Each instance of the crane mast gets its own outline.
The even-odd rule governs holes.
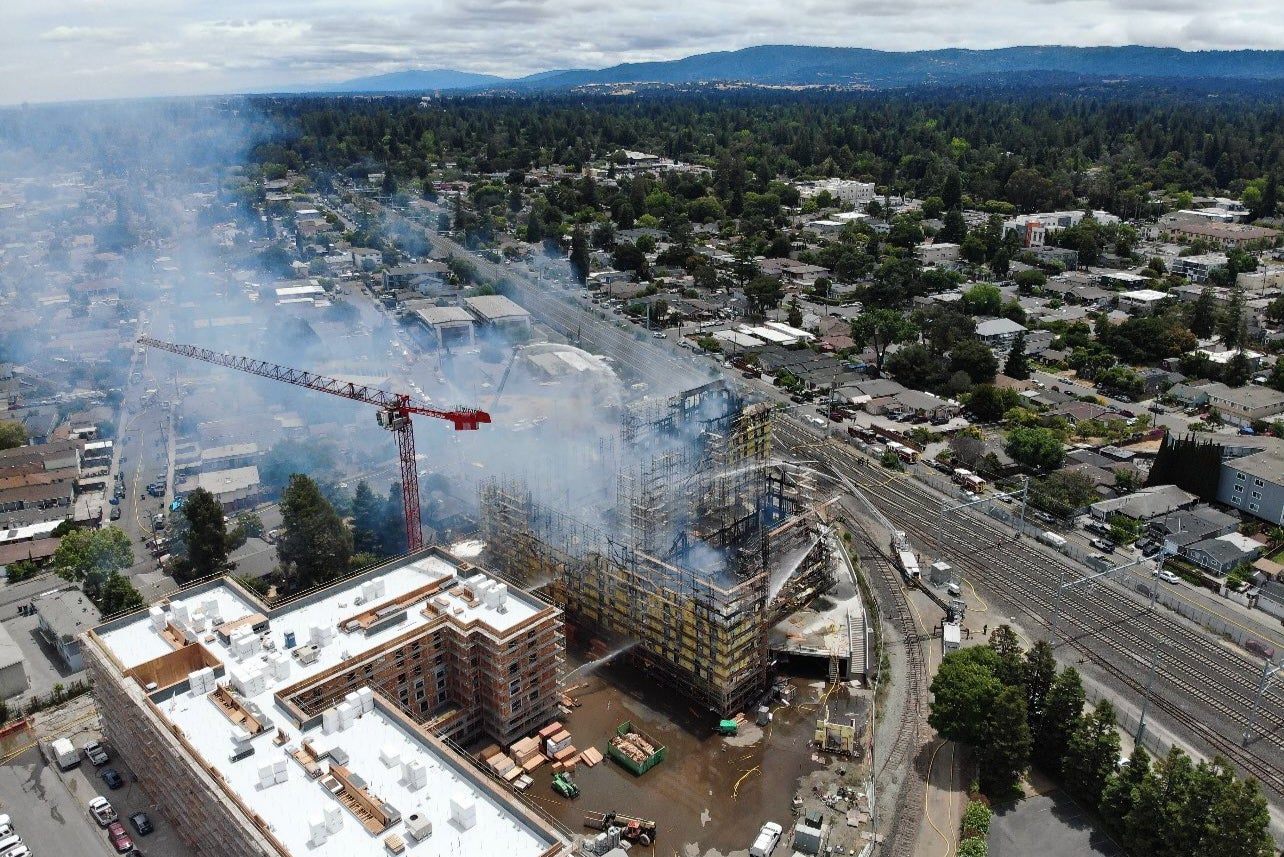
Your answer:
[[[411,414],[419,414],[449,421],[456,430],[477,430],[481,424],[492,422],[489,413],[472,408],[438,409],[414,401],[409,395],[390,392],[264,361],[184,344],[177,344],[143,336],[137,341],[142,345],[213,364],[375,406],[378,425],[396,435],[400,463],[406,539],[409,552],[423,548],[417,467]]]

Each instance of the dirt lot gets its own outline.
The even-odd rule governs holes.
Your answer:
[[[626,719],[667,747],[665,761],[638,777],[608,758],[594,767],[578,766],[572,776],[582,792],[574,801],[557,796],[550,787],[551,773],[547,765],[536,769],[527,797],[574,833],[591,833],[582,825],[586,811],[617,811],[657,821],[657,854],[746,851],[765,820],[777,821],[786,831],[779,853],[788,853],[789,832],[798,813],[820,809],[831,822],[829,844],[844,846],[842,853],[861,848],[861,830],[847,825],[847,810],[859,813],[856,791],[864,788],[865,769],[858,760],[818,755],[811,748],[816,719],[822,707],[817,698],[824,690],[823,680],[794,678],[791,704],[772,703],[773,720],[765,728],[748,723],[735,736],[723,737],[716,733],[717,718],[688,706],[675,694],[618,662],[603,668],[580,670],[572,679],[572,695],[579,704],[563,721],[579,750],[592,746],[605,753],[608,739]],[[839,720],[852,702],[842,687],[827,698],[831,718]],[[838,786],[850,786],[853,794],[839,798]]]

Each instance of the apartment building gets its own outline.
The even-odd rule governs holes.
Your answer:
[[[385,850],[392,854],[500,853],[514,857],[549,857],[567,852],[566,837],[505,792],[452,747],[483,735],[506,742],[551,720],[563,647],[560,611],[438,548],[432,548],[364,572],[276,607],[268,607],[228,577],[192,587],[160,604],[104,624],[82,635],[82,655],[92,678],[106,735],[133,768],[194,852],[220,857],[327,857]]]

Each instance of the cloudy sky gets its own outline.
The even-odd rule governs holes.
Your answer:
[[[696,53],[766,44],[800,44],[906,50],[952,47],[984,48],[1029,44],[1107,45],[1140,44],[1199,49],[1284,48],[1284,18],[1272,0],[898,0],[655,0],[640,4],[608,0],[171,0],[6,0],[0,37],[0,104],[158,95],[222,93],[331,82],[409,68],[450,68],[512,77],[553,68],[600,68],[621,62],[674,59]]]

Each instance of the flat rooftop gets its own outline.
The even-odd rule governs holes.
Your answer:
[[[291,856],[333,857],[380,853],[385,836],[399,834],[413,857],[451,857],[462,854],[501,854],[505,857],[535,857],[556,852],[566,843],[553,829],[436,740],[428,737],[375,692],[353,718],[312,717],[296,728],[290,712],[276,703],[276,694],[444,616],[451,622],[501,630],[517,625],[545,607],[517,590],[497,598],[495,579],[464,562],[435,551],[375,569],[271,611],[224,579],[195,587],[170,600],[165,611],[157,607],[103,625],[93,633],[126,671],[176,651],[164,632],[183,623],[224,669],[193,689],[190,675],[151,694],[161,716],[180,731],[205,766],[216,768],[224,788],[259,817]],[[394,808],[400,819],[373,833],[333,793],[335,763],[351,773],[377,803]],[[212,692],[232,678],[229,696],[270,727],[255,734],[228,715]],[[321,775],[313,779],[295,755],[306,741],[320,757]],[[257,630],[240,638],[215,632],[212,616],[223,626],[247,618]],[[432,834],[418,843],[408,835],[406,821],[413,814],[432,822]],[[320,645],[315,661],[305,665],[286,648],[289,633],[300,647]],[[382,618],[371,630],[342,631],[372,609]],[[332,823],[322,843],[314,835],[329,810]],[[237,742],[253,747],[253,753],[231,762]],[[390,623],[383,605],[399,602]],[[288,736],[284,743],[276,743],[277,730]],[[412,778],[411,762],[422,771]]]

